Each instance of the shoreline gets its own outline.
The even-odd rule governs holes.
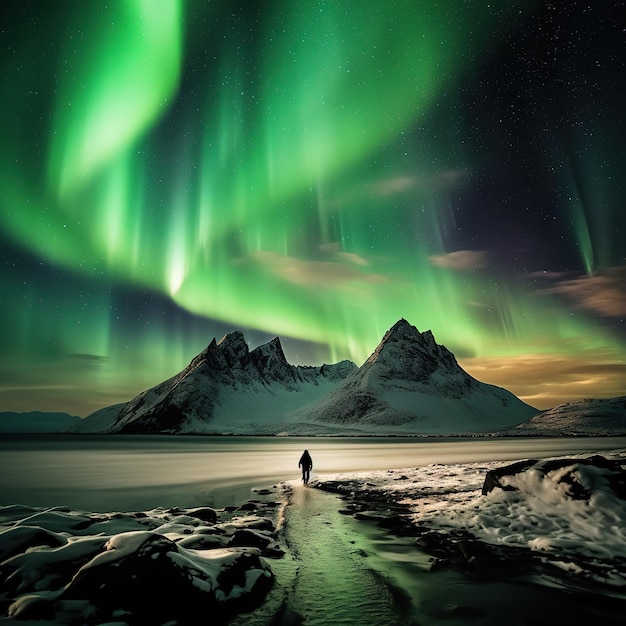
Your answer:
[[[582,557],[559,551],[559,541],[571,541],[567,523],[548,533],[536,516],[536,528],[556,544],[546,552],[524,548],[512,541],[523,529],[511,529],[539,513],[519,508],[526,502],[521,496],[479,494],[487,472],[509,463],[505,461],[480,461],[471,463],[443,463],[392,469],[313,475],[310,487],[301,487],[297,479],[264,483],[257,475],[256,489],[241,487],[239,503],[214,509],[204,503],[200,506],[92,513],[69,507],[0,507],[0,513],[15,515],[0,530],[20,531],[23,551],[10,557],[27,580],[29,559],[34,571],[44,571],[43,577],[57,575],[32,559],[50,556],[55,549],[32,543],[27,527],[45,527],[43,534],[61,550],[68,549],[59,532],[76,538],[69,543],[76,546],[95,541],[98,550],[83,557],[82,565],[102,551],[104,541],[96,536],[118,536],[145,530],[165,537],[150,548],[157,555],[163,542],[186,559],[209,558],[205,550],[226,550],[232,559],[243,559],[236,567],[249,567],[274,580],[272,589],[262,585],[255,590],[258,608],[222,623],[288,626],[307,616],[307,623],[322,623],[324,594],[333,588],[333,583],[315,582],[298,589],[297,576],[313,565],[310,581],[343,554],[342,572],[368,582],[349,585],[342,593],[347,607],[354,590],[367,585],[376,619],[371,624],[419,623],[425,626],[463,624],[469,619],[478,624],[500,626],[520,602],[529,620],[558,624],[559,616],[569,615],[568,625],[600,619],[606,624],[620,624],[626,607],[625,586],[599,584],[584,573],[593,560],[581,543]],[[494,546],[466,528],[467,514],[482,516],[482,524],[492,522],[497,533],[505,532],[502,546]],[[617,550],[614,570],[626,581],[626,553],[616,537],[605,534],[595,540],[606,551]],[[618,515],[626,528],[626,507],[611,499],[600,481],[604,509],[593,504],[597,514]],[[562,492],[546,493],[552,500],[550,512],[557,513],[562,503],[570,513],[574,504],[564,502]],[[509,517],[494,518],[494,505],[512,507]],[[611,558],[590,574],[598,577],[610,572]],[[604,453],[626,461],[626,447]],[[591,523],[605,518],[589,518],[582,531],[595,532]],[[241,596],[234,606],[247,612],[250,607]],[[19,596],[39,594],[39,590],[19,589]],[[91,622],[56,620],[55,624],[87,624]],[[1,597],[4,610],[17,598]],[[79,571],[75,568],[63,574],[67,582]],[[384,607],[377,604],[380,593],[389,600]],[[56,601],[49,596],[39,607],[48,607]],[[7,533],[0,532],[0,550],[7,538]],[[7,623],[28,624],[24,621],[3,619]],[[591,451],[578,453],[578,458],[596,453]],[[326,610],[346,609],[340,603]],[[222,552],[219,568],[226,567]],[[393,622],[379,616],[393,615]]]

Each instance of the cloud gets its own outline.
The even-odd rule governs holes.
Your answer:
[[[501,357],[478,357],[458,360],[462,367],[475,378],[507,389],[529,404],[539,409],[547,409],[564,403],[587,398],[597,398],[616,397],[624,394],[623,382],[626,376],[626,364],[620,361],[620,356],[609,350],[597,350],[575,355],[561,354],[531,354]]]
[[[488,255],[486,251],[459,250],[452,252],[443,254],[433,255],[429,257],[429,261],[433,266],[460,271],[470,271],[487,267]]]
[[[398,176],[393,178],[383,179],[369,184],[369,188],[375,195],[383,197],[401,193],[415,186],[416,182],[414,178],[407,176]]]
[[[547,271],[539,271],[533,272],[526,274],[526,277],[533,278],[548,280],[559,280],[565,277],[571,276],[571,272],[565,272]]]
[[[468,178],[468,171],[464,169],[459,168],[443,170],[429,175],[411,176],[398,176],[382,179],[369,183],[367,189],[376,196],[383,197],[399,194],[414,188],[433,192],[452,185],[457,185]]]
[[[573,301],[577,307],[595,312],[608,317],[621,317],[626,315],[626,266],[618,266],[599,271],[593,274],[559,282],[555,286],[540,290],[540,294],[557,294],[562,295]]]
[[[92,354],[82,353],[73,353],[68,355],[72,359],[80,361],[93,362],[104,362],[108,360],[106,356]]]
[[[323,244],[318,247],[322,251],[331,253],[334,257],[352,264],[361,266],[365,266],[369,265],[369,261],[363,257],[354,253],[346,252],[342,250],[340,245],[338,242]]]
[[[366,274],[351,266],[343,263],[331,261],[310,261],[288,256],[284,256],[270,251],[259,251],[251,255],[250,259],[270,273],[287,281],[301,286],[317,288],[322,287],[338,288],[357,283],[380,284],[389,280],[380,274]]]

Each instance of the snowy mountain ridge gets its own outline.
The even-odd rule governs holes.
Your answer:
[[[230,332],[218,342],[214,339],[182,372],[158,385],[139,394],[128,402],[99,410],[87,417],[75,430],[79,432],[145,433],[248,434],[456,434],[482,432],[511,427],[532,417],[537,411],[506,390],[477,381],[461,368],[451,352],[437,343],[430,331],[422,333],[402,318],[385,335],[376,349],[360,368],[350,361],[316,367],[291,365],[286,360],[280,340],[276,338],[250,351],[241,331]]]
[[[399,433],[456,434],[491,431],[515,425],[535,415],[537,411],[506,390],[480,382],[472,377],[459,366],[453,354],[444,346],[437,344],[432,333],[428,331],[422,333],[402,318],[385,335],[376,350],[355,373],[343,381],[328,395],[297,413],[299,420],[339,424],[374,433],[392,432]]]
[[[518,425],[506,434],[517,436],[522,435],[547,436],[574,435],[602,436],[611,435],[626,435],[626,395],[613,398],[601,399],[587,399],[566,403],[541,412],[527,421]]]
[[[250,351],[243,333],[235,331],[226,335],[217,343],[214,338],[207,348],[195,357],[183,371],[160,384],[139,394],[127,403],[106,407],[90,415],[76,428],[77,432],[149,433],[158,432],[185,433],[230,432],[229,423],[238,415],[251,413],[266,422],[270,417],[280,422],[285,413],[324,394],[340,380],[356,369],[356,365],[349,361],[315,367],[290,365],[287,361],[278,337]]]

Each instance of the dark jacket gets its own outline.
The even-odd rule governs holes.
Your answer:
[[[313,465],[312,459],[309,453],[305,450],[301,457],[299,461],[298,467],[309,468],[307,469],[312,469]]]

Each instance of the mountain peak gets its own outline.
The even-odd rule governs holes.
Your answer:
[[[394,329],[411,328],[416,328],[410,324],[405,318],[401,318],[391,327],[390,331],[393,331]]]
[[[243,342],[245,345],[245,338],[242,332],[238,330],[225,334],[216,345],[224,347],[240,344]]]
[[[276,337],[265,344],[260,345],[251,352],[252,359],[256,362],[262,359],[264,366],[270,358],[281,363],[288,364],[279,338]]]
[[[434,345],[435,343],[433,334],[431,330],[427,330],[422,333],[416,327],[412,325],[405,319],[401,317],[387,332],[383,338],[383,342],[389,338],[399,339],[397,338],[420,339],[425,343]]]
[[[414,326],[402,318],[391,327],[386,333],[378,346],[368,361],[374,361],[378,359],[383,351],[394,351],[401,350],[405,343],[415,344],[419,345],[428,352],[438,352],[438,346],[435,341],[432,332],[428,330],[422,333]]]
[[[437,344],[431,331],[427,330],[423,333],[404,319],[400,319],[388,330],[375,350],[363,366],[387,371],[387,374],[399,379],[427,380],[437,369],[441,368],[456,375],[460,370],[453,355],[443,346]]]
[[[412,336],[421,335],[417,328],[409,323],[406,319],[401,318],[390,328],[384,336],[382,342],[389,338],[398,338],[408,336]]]

